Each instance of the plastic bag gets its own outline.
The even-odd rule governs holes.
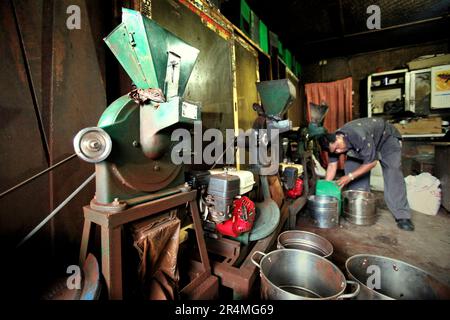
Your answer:
[[[407,193],[408,202],[411,209],[428,215],[435,215],[438,213],[441,203],[441,196],[440,181],[429,173],[425,172],[420,174],[416,176],[411,175],[405,178]]]

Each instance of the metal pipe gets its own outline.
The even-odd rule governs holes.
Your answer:
[[[142,203],[151,201],[155,200],[175,194],[180,193],[182,189],[178,188],[172,188],[174,189],[169,189],[155,194],[151,194],[131,199],[125,201],[128,206],[134,206]]]
[[[70,156],[51,166],[37,174],[14,186],[0,194],[0,199],[4,196],[15,190],[28,183],[34,180],[44,174],[50,171],[68,161],[77,156],[74,154]]]
[[[264,201],[267,200],[271,199],[270,189],[269,186],[267,178],[268,177],[264,175],[260,175],[260,179],[262,191],[263,191]]]
[[[51,219],[71,200],[90,182],[94,179],[95,175],[95,173],[94,173],[88,178],[71,194],[56,208],[43,220],[26,236],[24,237],[16,247],[16,249],[20,247],[22,245],[28,240],[37,232]]]
[[[215,160],[213,165],[210,170],[213,170],[216,166],[218,161],[221,160],[226,153],[228,149],[235,145],[234,144],[237,138],[237,136],[235,136],[231,143],[227,146],[220,156]],[[236,154],[236,158],[240,155]]]

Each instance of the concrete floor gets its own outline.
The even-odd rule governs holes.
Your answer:
[[[306,212],[301,213],[297,221],[297,229],[313,232],[322,236],[329,240],[334,245],[334,252],[331,260],[344,271],[345,260],[352,255],[365,253],[386,256],[407,262],[428,272],[450,286],[450,214],[442,208],[436,216],[430,216],[417,212],[412,212],[412,219],[416,227],[414,232],[403,231],[397,228],[394,218],[385,206],[382,193],[377,193],[377,208],[379,215],[377,223],[371,226],[358,226],[350,223],[342,218],[339,227],[328,229],[315,228]]]

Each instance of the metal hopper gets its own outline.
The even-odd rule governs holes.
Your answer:
[[[139,11],[122,8],[122,23],[113,30],[104,40],[137,87],[141,89],[156,88],[162,89],[165,95],[174,96],[167,93],[167,74],[171,72],[176,75],[178,84],[176,95],[183,96],[187,83],[194,66],[199,53],[199,50],[189,45],[162,27],[152,20],[142,15]]]
[[[283,79],[279,80],[262,81],[256,84],[260,96],[264,111],[267,116],[275,118],[280,119],[290,106],[296,97],[296,88],[289,79]]]
[[[311,102],[309,107],[310,109],[311,123],[314,123],[318,125],[322,125],[325,117],[329,109],[328,105],[324,104],[326,103],[321,103],[320,105],[312,103]]]

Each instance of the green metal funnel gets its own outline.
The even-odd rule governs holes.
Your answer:
[[[262,103],[265,112],[267,116],[281,117],[291,104],[296,97],[296,88],[289,79],[282,79],[280,80],[263,81],[256,84]]]
[[[113,30],[104,40],[121,64],[136,86],[141,89],[154,88],[160,88],[167,96],[168,78],[178,84],[173,95],[183,96],[187,83],[194,66],[199,53],[199,50],[189,45],[162,27],[152,20],[144,16],[139,12],[124,8],[122,10],[122,23]],[[175,80],[167,71],[171,72],[176,69]],[[168,63],[169,58],[176,63]]]
[[[328,105],[324,104],[326,103],[322,103],[319,105],[315,104],[311,102],[309,107],[310,107],[311,124],[312,123],[319,125],[322,125],[325,117],[329,109]]]

